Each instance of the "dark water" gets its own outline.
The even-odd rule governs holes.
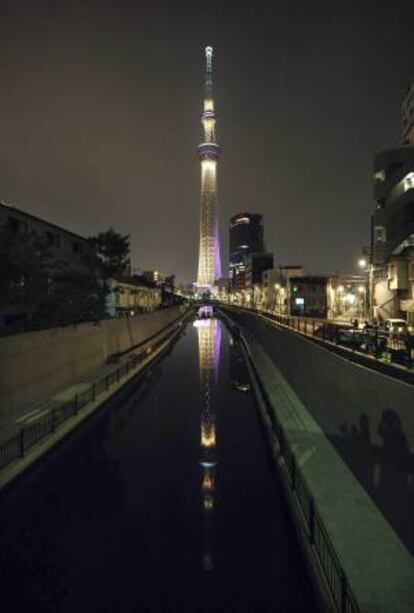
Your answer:
[[[1,499],[0,593],[2,612],[19,612],[246,611],[315,611],[313,597],[295,537],[284,507],[281,490],[270,467],[252,396],[236,391],[234,383],[246,381],[243,365],[223,325],[214,319],[189,328],[167,357],[115,399]]]

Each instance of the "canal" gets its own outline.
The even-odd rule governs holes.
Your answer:
[[[4,493],[1,502],[0,590],[2,611],[59,612],[147,612],[316,611],[313,593],[283,498],[282,488],[271,468],[252,395],[241,391],[248,379],[236,345],[223,324],[217,319],[198,319],[191,323],[166,357],[125,389],[16,485]]]

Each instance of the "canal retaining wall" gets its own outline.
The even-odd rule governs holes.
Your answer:
[[[392,430],[395,438],[399,436],[401,446],[408,448],[414,453],[414,386],[364,367],[338,355],[300,335],[276,326],[261,317],[231,308],[231,316],[252,333],[278,367],[283,375],[318,422],[324,432],[330,436],[343,438],[361,436],[374,445],[383,445],[387,440],[388,425]]]
[[[231,318],[252,335],[265,351],[351,470],[375,502],[409,550],[414,554],[414,537],[412,481],[414,477],[414,386],[354,363],[296,333],[279,327],[260,316],[236,309],[228,309]]]
[[[247,343],[244,352],[247,359],[253,387],[275,464],[279,469],[294,523],[310,565],[311,574],[320,595],[320,610],[354,613],[386,613],[390,611],[411,612],[414,606],[414,565],[412,557],[372,500],[346,465],[262,346],[255,341],[255,337],[246,332]]]
[[[64,388],[87,377],[106,363],[110,356],[130,350],[159,331],[177,318],[185,307],[177,306],[151,313],[128,318],[104,320],[92,323],[85,323],[14,335],[0,338],[0,421],[9,415],[49,397]]]

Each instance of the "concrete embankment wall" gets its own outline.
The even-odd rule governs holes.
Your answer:
[[[153,335],[178,317],[184,308],[177,306],[150,314],[141,315],[132,318],[110,319],[95,323],[87,323],[26,333],[0,338],[0,416],[23,407],[28,407],[49,397],[75,382],[81,381],[105,364],[109,356],[129,349]]]
[[[358,365],[337,355],[297,334],[270,325],[256,315],[232,309],[228,311],[232,318],[252,332],[257,340],[263,346],[294,390],[328,436],[344,438],[350,437],[355,442],[359,435],[372,445],[407,445],[412,453],[414,452],[414,386]]]
[[[228,309],[231,318],[244,328],[263,348],[360,483],[373,499],[411,553],[414,553],[414,535],[412,481],[414,477],[414,386],[362,366],[340,356],[294,332],[276,327],[255,314],[235,309]]]

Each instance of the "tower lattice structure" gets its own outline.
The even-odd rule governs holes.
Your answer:
[[[213,64],[213,47],[205,47],[205,77],[203,110],[201,118],[204,140],[198,147],[198,154],[201,165],[200,229],[199,260],[197,286],[211,290],[215,281],[221,277],[221,267],[218,224],[217,195],[217,165],[220,155],[220,148],[216,141],[215,133],[216,115],[214,106],[212,80]]]

